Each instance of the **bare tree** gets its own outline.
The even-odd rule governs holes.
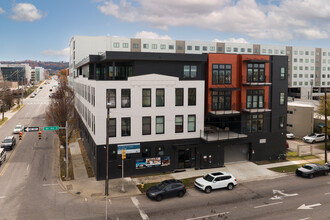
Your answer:
[[[51,126],[56,126],[65,127],[67,120],[68,122],[68,139],[72,138],[73,133],[76,123],[74,116],[74,93],[72,89],[68,85],[66,76],[62,76],[60,79],[60,84],[52,96],[51,101],[46,112],[46,117],[47,123]],[[65,129],[60,129],[58,132],[59,138],[61,145],[65,146],[66,142]]]

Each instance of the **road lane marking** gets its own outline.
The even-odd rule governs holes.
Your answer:
[[[214,216],[223,215],[229,214],[229,212],[223,212],[221,213],[220,213],[209,215],[198,217],[186,219],[187,220],[194,220],[198,219],[209,218]]]
[[[324,195],[330,195],[330,191],[329,193],[325,193]]]
[[[298,219],[301,220],[307,220],[311,218],[309,216],[308,218]]]
[[[271,203],[263,205],[253,207],[256,208],[260,208],[270,206],[280,204],[284,202],[277,202],[275,203]]]
[[[54,186],[59,184],[57,183],[53,183],[55,184],[44,184],[41,186]]]
[[[6,198],[6,196],[0,196],[0,199],[2,199]]]
[[[112,204],[111,199],[108,199],[110,206]]]
[[[27,169],[28,172],[29,167],[29,163],[26,169]]]
[[[131,197],[131,199],[133,203],[139,211],[140,215],[141,216],[143,220],[149,220],[149,217],[147,215],[139,206],[140,205],[139,202],[136,197]]]

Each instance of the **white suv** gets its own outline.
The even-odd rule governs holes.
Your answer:
[[[232,190],[237,184],[237,180],[236,179],[232,174],[224,172],[213,172],[215,173],[210,173],[201,178],[197,178],[194,183],[195,187],[199,188],[207,193],[209,193],[214,189],[224,188],[228,188],[228,190]]]
[[[320,142],[325,140],[325,134],[321,134],[313,133],[309,135],[308,135],[304,137],[303,136],[303,141],[307,143],[311,143]]]

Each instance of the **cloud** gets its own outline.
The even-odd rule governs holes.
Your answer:
[[[40,20],[43,16],[41,11],[36,8],[33,4],[27,3],[17,3],[12,9],[12,16],[11,14],[10,18],[16,21],[20,21],[33,22],[37,20]]]
[[[172,38],[167,35],[162,35],[164,36],[158,35],[159,34],[153,32],[141,31],[142,32],[138,32],[135,34],[135,38],[153,39],[161,39],[172,40],[170,39]]]
[[[298,38],[303,39],[323,39],[330,34],[330,30],[328,27],[328,22],[330,18],[330,0],[282,0],[257,2],[257,0],[185,0],[168,0],[164,1],[154,0],[120,0],[115,2],[114,0],[105,0],[98,3],[98,8],[100,12],[107,16],[112,16],[118,19],[129,22],[137,22],[146,23],[153,27],[166,30],[170,27],[194,27],[202,29],[209,29],[229,33],[238,33],[254,39],[273,39],[281,41],[286,41]]]
[[[0,14],[6,13],[5,12],[1,7],[0,9]]]
[[[70,48],[68,47],[69,48],[65,48],[61,50],[46,50],[41,52],[42,55],[53,57],[69,57],[70,53]]]
[[[237,43],[250,43],[243,38],[230,38],[226,40],[224,40],[214,39],[213,42],[222,42]]]

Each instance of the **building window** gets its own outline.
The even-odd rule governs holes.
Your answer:
[[[285,67],[281,67],[281,68],[280,72],[281,70],[280,75],[280,79],[285,79],[286,68]]]
[[[142,107],[151,107],[151,89],[143,89],[142,92]]]
[[[262,132],[263,130],[263,115],[261,114],[251,114],[253,115],[248,115],[247,122],[247,132],[252,133],[258,132]]]
[[[215,51],[215,47],[214,46],[210,46],[210,51]]]
[[[156,156],[164,156],[164,147],[163,146],[160,146],[156,147]]]
[[[177,46],[177,50],[183,50],[183,46],[179,45]]]
[[[119,42],[114,42],[113,45],[114,48],[119,48],[120,44]]]
[[[122,89],[121,92],[121,107],[124,108],[129,108],[130,106],[130,89]]]
[[[195,46],[195,50],[198,51],[200,50],[200,46]]]
[[[279,121],[279,126],[280,128],[284,128],[285,121],[285,117],[284,116],[280,116]]]
[[[195,132],[196,130],[196,115],[188,115],[188,132]]]
[[[207,51],[207,46],[204,46],[202,47],[203,51]]]
[[[229,64],[213,64],[212,67],[212,84],[216,85],[217,84],[231,84],[232,72],[232,66]]]
[[[121,136],[130,136],[131,134],[131,118],[127,117],[128,118],[121,118]]]
[[[109,137],[116,137],[116,118],[110,118],[109,121],[109,125],[108,129],[109,133]]]
[[[195,65],[184,65],[184,76],[182,77],[187,78],[196,78],[197,74],[197,66]]]
[[[212,105],[211,109],[212,111],[221,110],[231,110],[231,91],[212,91]]]
[[[285,101],[285,94],[286,93],[282,92],[280,94],[280,105],[284,105]]]
[[[156,107],[163,107],[165,104],[165,90],[163,89],[156,89]]]
[[[227,52],[231,52],[231,47],[227,47],[226,50]]]
[[[174,45],[169,45],[169,50],[173,50],[174,49]]]
[[[142,117],[142,135],[150,135],[151,133],[151,117]]]
[[[146,49],[150,48],[149,47],[149,44],[143,44],[143,48]]]
[[[265,82],[265,64],[256,64],[258,63],[252,64],[250,63],[246,66],[248,66],[247,73],[247,81],[250,82]]]
[[[241,52],[245,52],[245,48],[241,48]]]
[[[156,116],[156,134],[164,134],[164,116]]]
[[[123,48],[129,48],[129,44],[127,43],[123,43]]]
[[[247,90],[247,102],[246,107],[247,109],[264,108],[264,90]]]
[[[157,49],[157,44],[152,44],[152,49]]]
[[[107,103],[110,104],[111,108],[116,108],[116,89],[107,89]]]
[[[187,50],[192,50],[192,46],[188,45],[187,48]]]
[[[218,51],[221,52],[222,52],[223,48],[222,47],[218,47]]]
[[[196,88],[188,88],[188,105],[191,106],[195,106],[196,104]]]
[[[175,116],[175,133],[182,133],[183,131],[183,116],[181,115],[179,116]]]
[[[151,151],[150,147],[143,147],[142,150],[142,157],[151,157]]]
[[[178,106],[183,106],[184,102],[184,89],[182,88],[176,88],[175,93],[175,105]]]
[[[238,48],[234,47],[233,50],[233,52],[238,52]]]
[[[160,47],[160,49],[166,49],[166,45],[165,44],[161,44]]]
[[[135,43],[133,44],[133,48],[136,48],[134,49],[139,48],[139,44]]]
[[[252,53],[252,48],[247,48],[247,52],[250,53]]]

